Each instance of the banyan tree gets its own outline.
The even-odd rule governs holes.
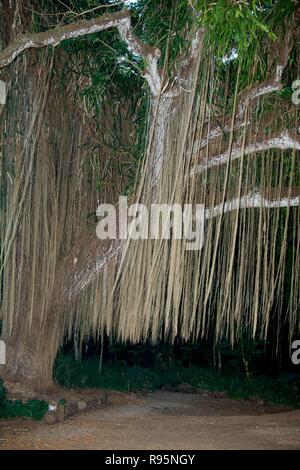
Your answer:
[[[2,100],[0,105],[1,251],[1,306],[2,336],[7,348],[6,365],[1,366],[1,374],[9,380],[27,383],[34,388],[51,387],[53,363],[64,338],[112,335],[123,341],[191,339],[199,341],[209,335],[217,342],[225,336],[233,344],[244,332],[265,340],[271,327],[277,334],[285,327],[291,340],[299,330],[300,318],[300,191],[299,72],[299,2],[291,0],[220,0],[216,2],[199,0],[73,1],[2,0],[0,4],[0,73]],[[171,204],[202,204],[204,208],[204,244],[201,250],[186,250],[186,240],[177,238],[151,240],[99,239],[96,235],[96,208],[101,203],[117,204],[121,194],[127,194],[132,202]]]

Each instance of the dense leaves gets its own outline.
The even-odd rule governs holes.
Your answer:
[[[40,420],[48,410],[48,405],[45,401],[34,399],[23,402],[20,400],[13,400],[7,399],[7,391],[1,378],[0,381],[0,418],[9,418],[26,417],[31,418],[36,420]]]

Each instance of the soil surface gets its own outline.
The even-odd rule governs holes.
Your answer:
[[[168,450],[227,449],[300,449],[300,410],[291,410],[250,402],[163,391],[158,391],[141,398],[133,394],[109,393],[109,401],[105,408],[80,413],[63,422],[52,425],[26,420],[0,420],[0,449],[61,449],[152,450],[164,449]]]

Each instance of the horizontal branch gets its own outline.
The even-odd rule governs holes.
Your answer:
[[[286,129],[282,130],[282,131],[267,138],[266,135],[261,141],[257,141],[249,143],[243,148],[241,144],[235,144],[230,153],[227,150],[226,152],[211,156],[205,161],[204,156],[202,161],[191,169],[190,175],[193,176],[196,174],[202,173],[206,169],[226,164],[229,159],[234,160],[241,158],[244,155],[249,155],[254,154],[268,150],[275,149],[286,150],[290,149],[295,150],[300,150],[300,136],[297,134]]]
[[[0,69],[10,64],[16,57],[29,48],[40,48],[51,45],[56,46],[64,40],[87,35],[105,30],[113,27],[117,27],[121,24],[127,21],[130,16],[129,11],[122,11],[109,14],[104,14],[100,17],[89,20],[84,20],[66,25],[55,27],[44,32],[34,33],[26,33],[19,36],[6,48],[0,52]]]
[[[236,131],[240,129],[244,126],[248,126],[251,122],[251,114],[249,111],[253,110],[259,99],[281,89],[282,87],[282,75],[287,65],[292,47],[292,31],[289,29],[282,43],[278,42],[274,45],[272,43],[272,53],[274,49],[277,53],[277,60],[275,68],[272,75],[267,80],[251,85],[240,92],[237,98],[237,110],[235,115],[234,130]],[[225,133],[229,133],[231,126],[232,116],[229,115],[225,117],[223,125],[218,124],[210,128],[208,124],[204,130],[204,138],[194,143],[194,154],[196,154],[204,148],[210,143],[221,137]],[[245,123],[246,113],[247,109],[250,117]]]
[[[30,48],[40,48],[48,46],[56,46],[65,40],[84,36],[95,33],[115,27],[119,30],[120,34],[131,50],[145,60],[147,64],[147,68],[144,73],[145,78],[149,85],[152,94],[157,95],[160,89],[161,84],[160,75],[157,63],[160,56],[160,50],[143,43],[132,33],[131,22],[131,16],[129,10],[125,10],[117,12],[104,14],[99,17],[88,20],[84,20],[65,25],[55,27],[44,32],[36,33],[25,33],[18,37],[0,53],[0,69],[1,69],[13,62],[21,53]]]
[[[238,99],[237,112],[236,120],[238,124],[242,125],[245,119],[246,110],[250,107],[253,108],[259,98],[279,90],[282,88],[282,78],[283,72],[286,67],[292,47],[292,40],[291,42],[292,35],[289,29],[282,43],[278,42],[276,44],[272,49],[277,49],[278,53],[278,58],[273,76],[265,81],[253,85],[241,92]]]
[[[279,198],[273,197],[271,195],[267,196],[262,195],[260,192],[252,192],[247,195],[245,195],[240,198],[236,198],[226,202],[223,205],[222,203],[217,205],[212,208],[207,208],[205,214],[206,219],[210,219],[238,209],[261,208],[274,208],[295,207],[300,205],[300,188],[297,189],[299,190],[295,190],[289,194],[289,190],[280,190],[280,194]]]

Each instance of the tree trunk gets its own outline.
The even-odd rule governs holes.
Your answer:
[[[3,336],[6,346],[6,364],[0,367],[1,377],[8,382],[15,382],[20,383],[25,386],[34,391],[45,391],[54,387],[53,378],[53,366],[57,352],[58,347],[53,334],[53,330],[48,331],[44,329],[40,331],[37,327],[34,332],[28,334],[24,328],[24,322],[21,317],[14,327],[12,336]]]

